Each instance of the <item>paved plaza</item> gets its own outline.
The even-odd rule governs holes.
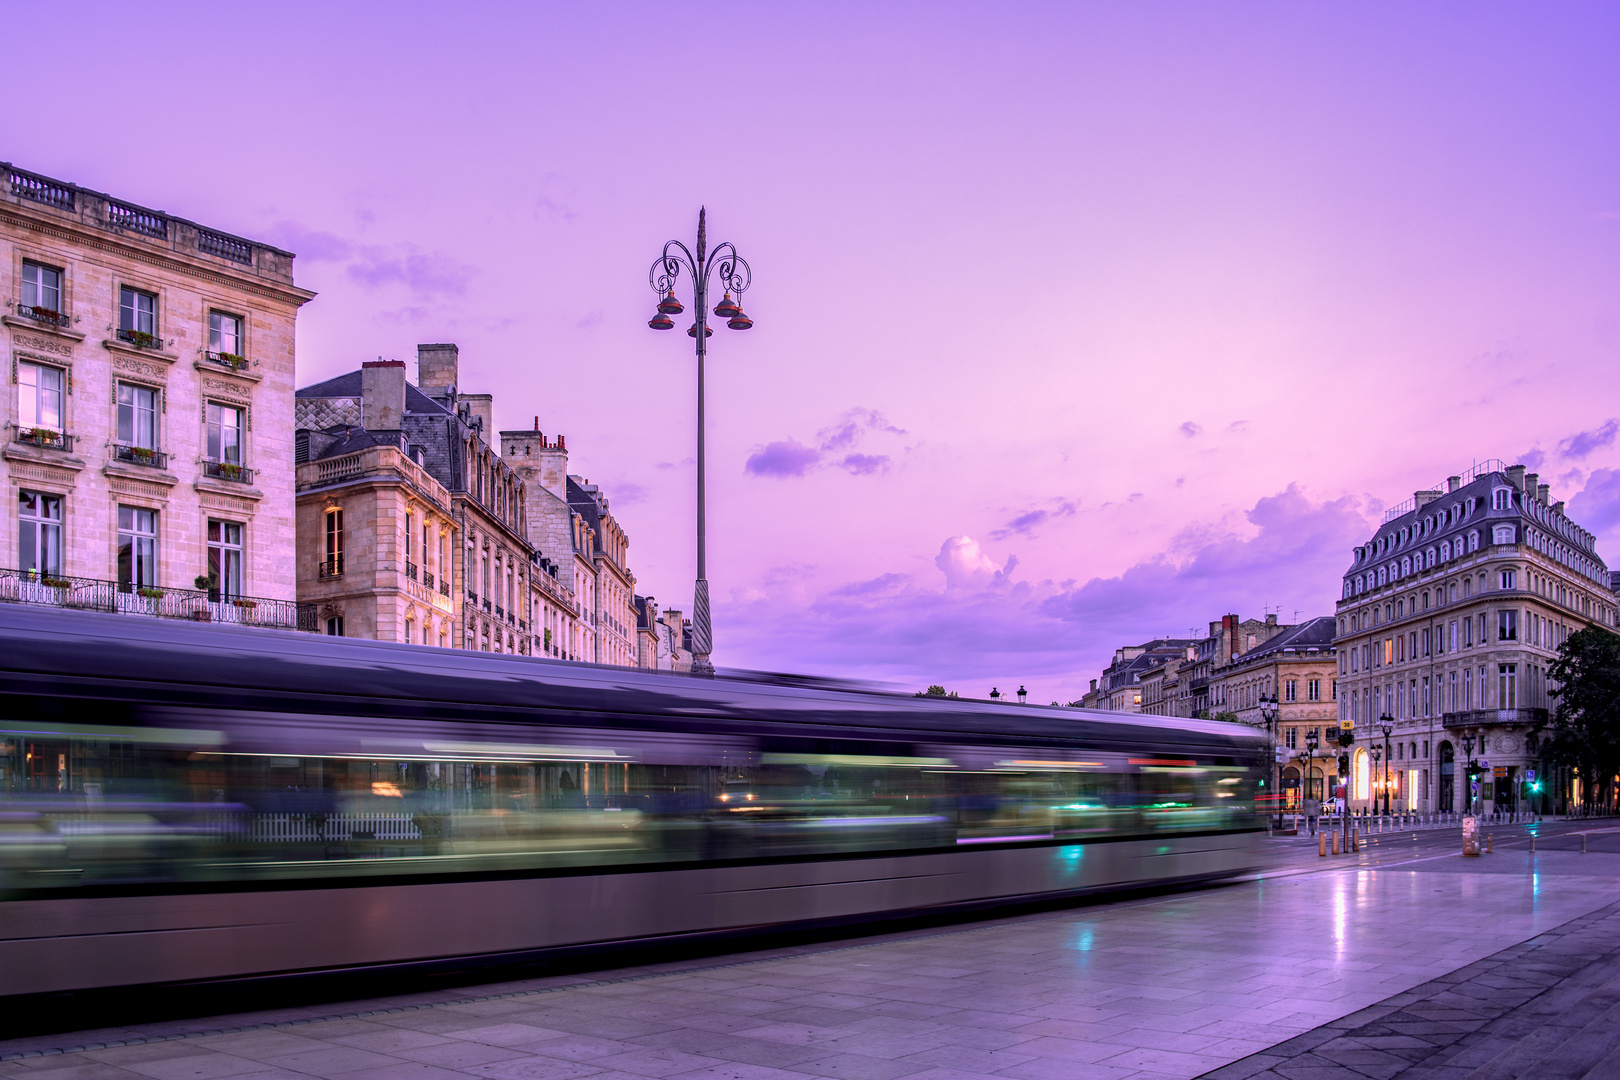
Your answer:
[[[1358,855],[1318,860],[1308,839],[1274,840],[1275,869],[1235,885],[792,949],[375,1001],[0,1042],[0,1076],[47,1080],[282,1078],[569,1080],[899,1080],[1111,1080],[1223,1076],[1328,1076],[1320,1056],[1295,1072],[1287,1064],[1347,1034],[1334,1023],[1407,1006],[1468,966],[1499,964],[1505,950],[1535,947],[1620,901],[1620,833],[1594,827],[1592,850],[1583,854],[1573,836],[1544,836],[1532,855],[1523,829],[1497,829],[1494,854],[1464,861],[1446,836],[1385,834]],[[1498,1019],[1536,996],[1520,987],[1503,993]],[[1343,1074],[1399,1076],[1411,1057]]]

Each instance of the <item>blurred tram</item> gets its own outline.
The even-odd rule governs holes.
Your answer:
[[[1262,734],[1226,723],[905,696],[823,681],[734,673],[708,678],[289,633],[0,605],[0,996],[403,966],[534,959],[564,950],[837,923],[1233,876],[1257,864],[1255,791],[1268,748]]]

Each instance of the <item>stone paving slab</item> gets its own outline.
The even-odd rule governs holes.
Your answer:
[[[1205,1074],[1201,1080],[1514,1080],[1521,1077],[1608,1080],[1620,1076],[1620,904],[1614,904],[1340,1019]]]
[[[308,1009],[0,1043],[0,1078],[108,1080],[311,1076],[373,1080],[457,1077],[554,1080],[982,1080],[990,1076],[1018,1080],[1182,1080],[1241,1064],[1341,1023],[1302,1051],[1367,1077],[1411,1066],[1417,1046],[1453,1045],[1487,1027],[1479,1011],[1497,995],[1541,993],[1562,977],[1555,951],[1546,948],[1520,970],[1497,966],[1446,982],[1447,994],[1420,1002],[1403,997],[1620,901],[1620,856],[1497,854],[1488,869],[1442,852],[1376,864],[1300,865],[1244,884],[988,921],[962,929],[914,931],[859,941],[629,971],[594,980],[559,977],[488,987],[448,1001],[443,991],[347,1005],[335,1016]],[[1365,1036],[1345,1033],[1384,1020],[1411,1003],[1412,1009]]]

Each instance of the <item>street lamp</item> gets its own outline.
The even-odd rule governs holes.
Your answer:
[[[1021,684],[1016,693],[1020,704],[1025,704],[1027,699],[1027,689]]]
[[[1383,758],[1384,766],[1384,813],[1387,818],[1390,814],[1390,763],[1392,759],[1390,751],[1390,737],[1394,727],[1394,719],[1385,713],[1380,719],[1380,727],[1384,736]]]
[[[1373,773],[1377,786],[1385,787],[1385,775],[1380,774],[1379,766],[1383,759],[1384,749],[1375,742],[1370,749],[1373,761]],[[1377,796],[1376,792],[1372,795],[1370,811],[1377,811]]]
[[[1469,733],[1463,735],[1461,740],[1465,751],[1465,764],[1464,773],[1467,786],[1468,800],[1467,814],[1472,817],[1474,800],[1473,789],[1473,772],[1472,751],[1475,740],[1473,734]]]
[[[1272,772],[1277,781],[1277,786],[1273,788],[1271,797],[1276,808],[1276,826],[1281,828],[1280,775],[1280,764],[1277,760],[1276,748],[1277,744],[1276,725],[1279,709],[1279,702],[1275,695],[1267,696],[1262,694],[1257,701],[1272,744]]]
[[[1311,773],[1314,766],[1314,757],[1320,742],[1319,732],[1317,728],[1310,728],[1306,735],[1306,753],[1301,802],[1301,810],[1304,811],[1304,800],[1312,797],[1313,790]],[[1318,808],[1320,813],[1320,800]]]
[[[693,654],[691,671],[695,674],[713,675],[712,644],[706,562],[705,438],[704,364],[707,338],[712,335],[706,310],[711,279],[717,276],[725,296],[714,309],[715,316],[727,319],[727,327],[734,330],[748,330],[753,324],[740,305],[741,294],[751,285],[751,269],[728,241],[717,245],[712,253],[707,250],[706,208],[700,208],[695,256],[681,241],[668,241],[649,271],[649,285],[659,297],[657,310],[648,327],[667,331],[675,326],[670,317],[684,310],[674,291],[683,269],[691,279],[695,321],[686,333],[695,340],[697,363],[697,480],[696,495],[697,564],[692,627]]]

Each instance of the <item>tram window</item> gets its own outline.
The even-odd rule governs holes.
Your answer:
[[[42,845],[0,848],[0,888],[50,884],[50,869],[73,866],[84,884],[157,874],[191,880],[263,880],[291,876],[359,876],[397,872],[485,872],[534,868],[954,849],[958,844],[1079,841],[1113,836],[1252,828],[1253,792],[1242,767],[1045,768],[1032,761],[969,770],[942,759],[900,757],[879,748],[866,755],[754,755],[736,765],[590,759],[519,760],[517,753],[479,756],[476,743],[436,760],[241,754],[166,738],[145,740],[133,729],[109,738],[0,736],[5,791],[16,806],[36,793],[58,800],[37,810]],[[531,734],[513,738],[513,749],[556,737]],[[94,820],[83,819],[93,793]]]

